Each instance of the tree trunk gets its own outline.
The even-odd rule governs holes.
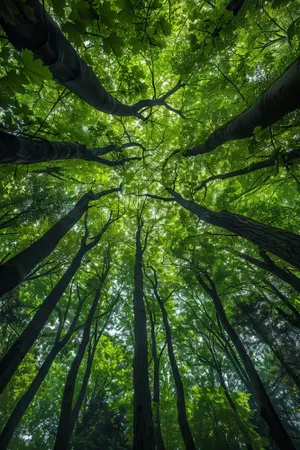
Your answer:
[[[133,450],[154,450],[155,445],[154,440],[154,431],[152,415],[151,398],[148,374],[148,348],[146,322],[146,315],[143,294],[144,296],[143,284],[142,261],[143,251],[141,245],[141,230],[142,226],[140,218],[136,235],[136,249],[134,271],[134,336],[135,340],[134,347],[133,378],[134,392],[134,431]]]
[[[279,120],[289,113],[297,110],[300,106],[300,63],[298,58],[295,63],[287,69],[285,73],[274,82],[259,98],[255,104],[210,136],[205,143],[184,152],[184,156],[194,156],[200,154],[209,153],[221,145],[228,141],[244,139],[252,136],[256,127],[266,128]]]
[[[96,291],[92,304],[90,308],[84,328],[81,342],[78,348],[77,354],[73,360],[66,379],[62,400],[60,417],[55,442],[53,450],[67,450],[69,447],[76,420],[81,406],[89,378],[96,346],[89,350],[87,361],[86,369],[79,396],[74,408],[73,409],[73,404],[76,382],[80,366],[82,363],[86,349],[89,343],[92,323],[100,298],[103,284],[107,276],[109,269],[109,260],[99,281],[99,286]]]
[[[146,107],[162,105],[171,110],[180,113],[166,104],[165,100],[184,85],[180,82],[168,92],[158,99],[141,100],[133,105],[126,105],[120,102],[107,92],[92,69],[86,64],[60,30],[56,24],[47,13],[38,0],[28,0],[26,4],[34,9],[35,21],[27,17],[26,13],[19,8],[19,15],[15,15],[15,24],[5,22],[4,18],[0,16],[0,24],[5,32],[12,45],[19,50],[28,49],[34,53],[34,57],[42,60],[44,65],[48,66],[55,80],[77,95],[78,97],[98,110],[108,114],[113,114],[119,116],[131,116],[141,118],[143,117],[138,111]]]
[[[0,362],[0,395],[8,383],[23,360],[35,342],[48,320],[51,314],[58,303],[65,290],[78,269],[85,254],[98,243],[104,233],[112,221],[111,222],[111,216],[98,235],[93,239],[91,243],[86,244],[87,235],[83,238],[79,249],[67,270],[51,292],[40,306],[38,311],[12,346],[4,356]]]
[[[226,229],[246,239],[260,248],[270,252],[299,269],[300,269],[300,236],[253,220],[243,216],[226,211],[216,212],[210,210],[194,202],[184,199],[181,195],[169,188],[165,188],[173,196],[177,203],[197,216],[201,220],[213,225]]]
[[[153,381],[153,392],[154,426],[155,442],[157,450],[165,450],[165,447],[161,431],[160,414],[160,359],[162,355],[162,351],[159,356],[157,353],[157,348],[155,328],[155,323],[154,318],[149,305],[147,303],[149,316],[151,327],[151,345],[152,357],[154,366]]]
[[[139,157],[124,158],[117,160],[109,160],[99,156],[112,152],[120,151],[125,148],[126,144],[118,149],[116,146],[112,145],[102,148],[97,148],[87,149],[85,145],[72,142],[58,142],[45,140],[41,140],[18,136],[13,135],[0,130],[0,164],[32,164],[50,161],[57,161],[71,159],[78,159],[95,162],[101,164],[111,167],[120,166],[131,160],[139,160]]]
[[[259,170],[269,167],[275,166],[278,160],[278,156],[275,156],[268,159],[263,160],[250,165],[238,170],[222,174],[214,175],[201,182],[200,186],[195,189],[196,192],[203,188],[205,188],[208,183],[218,179],[223,180],[234,177],[243,175]],[[285,164],[291,163],[294,160],[300,158],[300,148],[289,152],[283,155]]]
[[[271,288],[271,289],[282,301],[285,305],[293,314],[295,319],[298,323],[298,327],[300,324],[300,314],[296,307],[289,301],[287,297],[280,292],[272,283],[267,280],[264,280],[264,283]]]
[[[2,450],[6,450],[9,443],[17,427],[28,407],[34,398],[50,369],[54,360],[59,353],[66,345],[70,339],[74,331],[83,305],[83,301],[80,301],[74,318],[65,336],[59,340],[60,332],[50,352],[48,354],[34,379],[28,389],[20,399],[9,418],[0,436],[0,447]]]
[[[163,302],[159,295],[157,288],[157,279],[156,272],[157,271],[153,270],[155,279],[155,282],[152,281],[153,289],[155,297],[160,307],[162,314],[166,337],[167,346],[170,363],[176,387],[177,403],[178,421],[181,433],[184,443],[186,450],[196,450],[195,444],[192,435],[189,425],[187,417],[184,390],[182,381],[175,356],[173,347],[171,331],[169,324],[168,315]]]
[[[19,285],[29,273],[33,270],[35,266],[46,258],[56,247],[60,241],[72,228],[80,219],[87,210],[90,201],[95,200],[114,192],[120,191],[120,188],[114,188],[95,194],[91,191],[86,194],[79,200],[71,211],[67,215],[63,217],[42,236],[36,241],[24,250],[10,259],[0,266],[0,295],[2,295]]]
[[[240,9],[241,9],[245,2],[245,0],[231,0],[229,4],[227,5],[226,9],[233,12],[234,15],[237,15]]]
[[[296,450],[290,438],[280,420],[273,406],[262,382],[248,354],[235,330],[229,322],[213,281],[206,272],[202,271],[209,283],[210,287],[206,284],[198,272],[195,273],[196,278],[204,290],[212,299],[217,313],[221,323],[234,345],[243,363],[252,385],[255,396],[259,405],[261,417],[266,421],[270,429],[270,434],[273,439],[280,450]]]
[[[264,262],[257,259],[242,253],[237,254],[245,260],[257,266],[258,267],[270,272],[283,281],[288,284],[294,289],[298,292],[300,292],[300,279],[295,275],[281,268],[274,263],[264,252]],[[260,251],[261,255],[263,254]]]

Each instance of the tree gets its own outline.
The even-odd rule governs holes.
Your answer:
[[[299,100],[300,0],[148,0],[0,0],[0,405],[0,448],[24,450],[63,448],[94,450],[148,449],[263,450],[299,448],[300,400],[299,217],[300,213]]]

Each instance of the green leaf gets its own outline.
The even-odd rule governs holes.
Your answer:
[[[41,60],[37,59],[33,60],[33,53],[28,50],[24,50],[22,56],[25,72],[28,77],[33,84],[40,84],[41,81],[48,80],[52,80],[52,74],[47,66],[44,66]]]
[[[65,4],[64,0],[52,0],[52,6],[55,14],[62,17],[64,16],[64,8]]]
[[[259,133],[261,131],[262,127],[260,126],[256,126],[253,131],[254,136],[255,135]]]

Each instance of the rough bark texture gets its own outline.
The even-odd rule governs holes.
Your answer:
[[[234,345],[242,361],[249,378],[260,409],[260,415],[265,420],[269,427],[271,436],[280,450],[296,450],[294,445],[281,422],[272,404],[261,380],[255,368],[253,363],[235,330],[230,323],[227,317],[224,309],[215,287],[213,281],[206,272],[202,271],[209,283],[209,286],[204,281],[200,273],[196,271],[195,275],[199,283],[202,287],[212,299],[217,313],[221,323]]]
[[[82,259],[87,252],[97,244],[108,227],[111,222],[111,217],[101,231],[93,240],[90,244],[86,244],[86,237],[83,239],[80,247],[67,270],[54,288],[46,298],[39,308],[35,315],[15,342],[2,359],[0,363],[0,394],[1,394],[28,352],[35,342],[48,320],[51,314],[58,303],[62,295],[75,274],[81,263]]]
[[[271,258],[268,257],[264,251],[264,256],[264,261],[259,260],[248,255],[241,253],[239,255],[241,258],[251,263],[260,268],[264,269],[269,272],[273,274],[280,279],[285,282],[289,284],[294,289],[298,292],[300,292],[300,280],[297,276],[292,273],[288,271],[283,269],[274,263]],[[261,255],[263,255],[261,251]]]
[[[186,200],[182,196],[168,187],[167,190],[181,206],[188,210],[207,223],[226,229],[242,237],[256,245],[260,248],[270,252],[297,268],[300,269],[300,236],[253,220],[243,216],[226,211],[216,212],[210,210],[192,201]]]
[[[66,234],[81,218],[88,208],[89,202],[100,198],[111,193],[119,191],[121,188],[114,188],[95,194],[91,191],[86,194],[79,200],[71,211],[54,225],[40,238],[24,250],[10,259],[0,266],[0,295],[2,295],[19,285],[35,266],[45,259],[55,248],[60,241]]]
[[[157,288],[157,283],[156,272],[154,271],[155,278],[155,282],[153,285],[154,295],[157,300],[161,310],[162,314],[166,337],[167,346],[170,363],[176,387],[177,405],[178,421],[181,433],[184,443],[186,450],[196,450],[196,448],[189,425],[187,417],[184,390],[182,381],[180,373],[178,367],[173,347],[171,330],[169,324],[168,315],[163,302],[158,293]]]
[[[279,120],[289,113],[294,111],[300,107],[300,62],[297,58],[297,61],[261,95],[255,104],[210,136],[205,143],[197,146],[192,149],[185,152],[183,156],[193,156],[210,152],[226,142],[234,140],[244,139],[253,136],[254,129],[259,126],[263,129],[271,125]]]
[[[109,160],[100,156],[117,150],[116,146],[112,145],[102,148],[97,148],[87,149],[85,145],[72,142],[59,142],[33,139],[26,137],[15,136],[0,130],[0,164],[31,164],[52,161],[57,161],[69,159],[80,159],[97,163],[112,167],[125,164],[125,162],[140,158],[124,158],[117,160]]]
[[[134,395],[134,431],[133,450],[154,450],[154,431],[152,415],[151,398],[148,374],[148,348],[146,322],[146,315],[143,294],[143,282],[142,259],[143,251],[141,245],[141,230],[142,226],[139,220],[136,236],[136,250],[134,270],[134,336],[135,340],[134,349],[133,377]]]
[[[0,447],[2,450],[6,450],[7,447],[12,437],[14,432],[23,416],[47,375],[55,358],[68,342],[73,333],[84,302],[79,302],[79,304],[74,318],[65,336],[61,339],[59,339],[60,333],[50,352],[48,354],[33,381],[28,389],[20,399],[13,411],[0,436]]]

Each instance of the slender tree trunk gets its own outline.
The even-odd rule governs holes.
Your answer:
[[[202,181],[200,185],[194,191],[199,191],[200,189],[205,188],[208,183],[218,179],[223,180],[247,174],[259,170],[269,167],[275,166],[278,160],[278,155],[255,163],[238,170],[221,174],[214,175]],[[291,163],[294,160],[300,158],[300,149],[296,149],[289,152],[284,155],[285,160],[285,164]]]
[[[102,148],[95,148],[89,149],[84,145],[72,142],[58,142],[17,136],[0,130],[0,164],[32,164],[50,161],[56,161],[74,159],[79,159],[94,162],[108,166],[113,167],[122,165],[129,161],[141,159],[139,157],[125,158],[117,160],[109,160],[100,156],[117,150],[117,146],[112,145]]]
[[[142,260],[143,250],[141,246],[141,232],[142,226],[140,218],[136,235],[136,249],[134,271],[134,336],[135,340],[134,347],[133,377],[134,393],[134,431],[133,450],[154,450],[155,445],[154,440],[154,431],[152,415],[151,398],[148,374],[148,348],[146,322],[146,314],[143,296],[144,294],[143,283]]]
[[[54,360],[59,353],[66,345],[74,332],[82,307],[83,303],[84,302],[80,301],[74,318],[66,335],[61,340],[59,335],[51,350],[48,354],[33,381],[27,390],[18,402],[6,424],[0,436],[0,447],[2,450],[6,450],[9,443],[17,427],[28,407],[34,398],[50,369]]]
[[[239,337],[235,330],[229,322],[213,281],[206,272],[202,271],[209,283],[210,287],[205,283],[201,275],[197,271],[195,275],[199,283],[205,291],[212,299],[217,313],[222,325],[233,343],[243,363],[252,385],[255,396],[259,405],[261,417],[266,421],[270,429],[270,434],[273,439],[280,450],[295,450],[295,447],[280,420],[273,406],[262,382],[253,363]]]
[[[300,63],[298,58],[295,63],[287,69],[285,73],[274,82],[258,99],[255,104],[210,136],[205,143],[197,146],[192,149],[185,152],[183,156],[193,156],[210,152],[226,142],[234,140],[244,139],[252,136],[256,127],[266,128],[279,120],[289,113],[297,110],[300,106]]]
[[[233,12],[234,15],[237,15],[240,9],[241,9],[245,2],[245,0],[231,0],[229,4],[227,5],[226,9]]]
[[[160,415],[160,359],[162,352],[158,356],[157,352],[157,348],[155,328],[155,321],[149,305],[147,303],[149,316],[151,327],[151,345],[152,357],[154,366],[153,383],[153,394],[154,424],[155,442],[157,450],[165,450],[165,447],[163,439],[161,430]]]
[[[95,200],[114,192],[120,191],[120,188],[114,188],[95,194],[91,191],[86,194],[79,200],[71,211],[67,215],[63,217],[54,225],[40,238],[24,250],[10,259],[0,266],[0,295],[2,295],[19,285],[29,273],[33,270],[35,266],[46,258],[56,247],[60,241],[72,228],[80,219],[87,210],[90,201]]]
[[[79,397],[80,401],[76,403],[74,410],[73,408],[73,404],[76,382],[80,366],[82,363],[86,349],[89,343],[92,323],[100,298],[103,284],[109,271],[109,263],[108,263],[99,282],[99,286],[96,291],[92,304],[90,308],[84,328],[81,342],[78,348],[77,354],[73,360],[69,371],[67,377],[62,398],[60,418],[53,450],[67,450],[69,447],[76,420],[83,400],[82,394],[84,394],[90,374],[93,359],[96,348],[90,349],[87,360],[87,364],[81,390]]]
[[[253,220],[243,216],[226,211],[216,212],[210,210],[194,202],[184,199],[181,195],[169,188],[165,188],[173,196],[177,203],[197,216],[201,220],[213,225],[226,229],[246,239],[261,248],[272,253],[300,270],[300,236]]]
[[[298,292],[300,292],[300,280],[297,276],[292,273],[285,270],[276,265],[264,252],[264,259],[264,261],[261,261],[248,255],[241,253],[238,254],[241,258],[253,264],[258,267],[263,269],[273,274],[280,279],[286,283],[287,283],[294,289]],[[261,251],[261,255],[263,255]]]
[[[282,301],[285,305],[293,314],[295,319],[298,323],[298,327],[300,324],[300,313],[294,305],[289,301],[287,297],[280,292],[272,283],[267,280],[264,280],[264,282],[267,286],[271,288],[271,289]]]
[[[170,363],[176,387],[177,403],[178,421],[181,433],[184,443],[186,450],[196,450],[195,444],[192,435],[189,425],[187,417],[186,408],[185,397],[183,385],[180,373],[178,367],[173,347],[171,331],[169,324],[168,315],[163,302],[158,293],[157,286],[158,285],[156,271],[153,269],[155,280],[154,282],[149,278],[152,283],[154,294],[157,301],[160,307],[162,314],[166,337],[167,346]]]
[[[104,233],[112,221],[111,220],[111,216],[99,234],[95,237],[91,243],[87,244],[86,243],[87,236],[84,236],[80,247],[67,270],[51,292],[46,298],[39,308],[38,311],[12,346],[4,356],[0,362],[0,395],[8,383],[23,360],[37,339],[48,320],[50,316],[73,277],[78,269],[85,254],[98,243]]]
[[[34,53],[34,57],[42,60],[44,65],[48,66],[55,80],[77,95],[80,98],[98,110],[108,114],[113,114],[119,116],[131,116],[142,118],[142,116],[139,112],[142,108],[161,105],[173,111],[178,112],[166,104],[165,100],[171,95],[183,86],[180,82],[173,88],[159,99],[143,100],[132,105],[126,105],[120,102],[107,92],[92,69],[86,64],[63,34],[38,0],[28,0],[26,5],[33,8],[35,17],[34,21],[26,16],[26,11],[22,11],[19,6],[19,14],[14,16],[15,24],[5,22],[4,18],[0,16],[0,23],[8,38],[14,47],[20,50],[27,48]]]

